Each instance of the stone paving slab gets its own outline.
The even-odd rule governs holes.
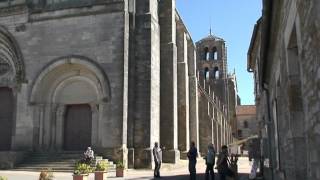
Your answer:
[[[188,161],[181,161],[175,166],[170,165],[168,164],[164,164],[161,170],[162,180],[188,180],[189,174],[187,166]],[[130,169],[126,171],[126,176],[123,178],[119,178],[115,177],[115,172],[108,173],[108,179],[115,180],[124,180],[122,179],[131,180],[153,180],[153,170],[136,170]],[[14,171],[0,171],[0,176],[8,177],[8,180],[38,180],[39,172]],[[247,158],[240,158],[238,163],[239,169],[239,173],[241,173],[239,180],[246,180],[250,169],[250,165]],[[197,164],[197,179],[204,179],[204,175],[205,167],[203,160],[199,160]],[[54,172],[55,180],[72,180],[72,173]],[[94,175],[90,173],[89,180],[94,180]]]

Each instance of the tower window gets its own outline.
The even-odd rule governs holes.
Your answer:
[[[207,46],[204,50],[204,59],[208,61],[210,59],[210,55],[208,47]]]
[[[218,56],[217,49],[216,47],[213,47],[211,53],[211,59],[216,60],[218,60]]]
[[[219,79],[220,77],[219,68],[217,67],[215,67],[213,71],[213,74],[215,79]]]
[[[209,70],[207,66],[204,71],[204,75],[206,80],[208,80],[210,76]]]

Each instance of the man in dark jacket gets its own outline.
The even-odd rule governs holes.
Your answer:
[[[196,180],[196,167],[198,152],[194,142],[191,142],[190,149],[187,154],[189,161],[189,168],[190,176],[190,180]]]

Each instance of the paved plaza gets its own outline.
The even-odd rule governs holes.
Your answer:
[[[185,180],[189,179],[188,176],[187,161],[182,160],[175,166],[164,164],[161,170],[161,175],[163,180]],[[119,178],[115,177],[115,172],[108,173],[108,179],[117,179],[122,180],[120,179],[137,180],[149,180],[153,179],[153,170],[138,170],[128,169],[124,178]],[[38,178],[39,172],[14,171],[0,171],[0,176],[4,176],[8,178],[8,180],[37,180]],[[248,175],[247,175],[250,169],[248,158],[240,158],[238,163],[240,176],[240,180],[246,180]],[[198,179],[204,179],[205,164],[203,160],[199,160],[197,164],[197,174]],[[55,180],[72,180],[72,173],[68,173],[54,172]],[[90,173],[89,180],[94,180],[94,175]]]

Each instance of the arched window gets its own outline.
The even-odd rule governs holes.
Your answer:
[[[248,128],[248,123],[249,122],[245,121],[243,123],[244,128]]]
[[[216,47],[213,47],[210,52],[210,59],[214,60],[218,60],[218,52]]]
[[[242,138],[242,130],[238,130],[238,138]]]
[[[204,76],[206,80],[208,80],[210,76],[210,73],[208,67],[206,67],[204,71]]]
[[[211,51],[211,59],[216,60],[218,60],[218,56],[217,49],[216,47],[213,47]]]
[[[204,60],[208,60],[207,61],[210,59],[210,55],[208,47],[207,46],[204,50]]]
[[[220,77],[219,68],[217,67],[215,67],[213,71],[214,80],[215,79],[219,79]]]

